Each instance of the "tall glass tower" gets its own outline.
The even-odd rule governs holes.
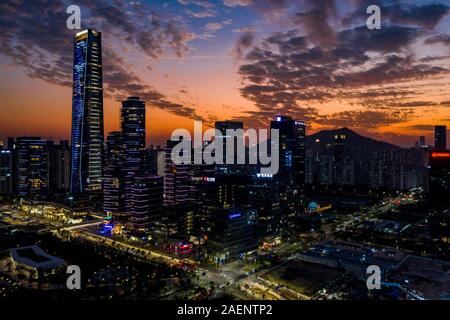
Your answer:
[[[120,125],[125,151],[125,159],[124,168],[126,171],[126,175],[135,175],[138,173],[143,173],[145,170],[145,123],[146,115],[145,102],[139,99],[139,97],[129,97],[124,101],[122,103]]]
[[[104,140],[103,125],[103,99],[102,76],[101,33],[88,29],[75,34],[74,45],[73,88],[72,117],[72,131],[71,135],[72,141],[71,180],[71,186],[70,191],[72,195],[87,194],[95,193],[101,191],[102,183],[103,155],[103,144]]]

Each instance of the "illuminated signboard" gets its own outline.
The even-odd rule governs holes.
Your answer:
[[[192,249],[192,243],[182,242],[175,246],[175,252],[180,253],[184,253],[182,254],[189,253]]]
[[[192,244],[190,243],[180,243],[178,246],[179,249],[184,250],[190,249],[192,248]]]
[[[207,182],[215,182],[216,178],[214,177],[208,177],[204,176],[202,177],[192,177],[191,180],[194,181],[198,182],[202,181]]]
[[[432,152],[431,155],[432,158],[450,158],[450,152]]]
[[[229,215],[229,219],[234,219],[239,217],[242,215],[239,213],[234,213]]]
[[[258,178],[272,178],[273,176],[272,174],[268,174],[258,173],[256,174]]]

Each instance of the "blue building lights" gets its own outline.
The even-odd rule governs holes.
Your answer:
[[[73,87],[72,116],[72,130],[71,134],[72,144],[71,177],[71,184],[70,193],[73,195],[96,192],[101,190],[102,182],[103,160],[103,99],[102,76],[101,37],[101,33],[88,29],[76,34],[74,44]]]

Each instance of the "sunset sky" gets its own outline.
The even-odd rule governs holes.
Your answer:
[[[81,27],[102,31],[103,54],[105,133],[118,129],[120,100],[129,95],[141,96],[147,103],[147,143],[162,143],[176,127],[192,128],[194,118],[210,125],[216,120],[235,119],[243,120],[246,127],[266,127],[275,114],[285,114],[307,122],[309,134],[324,128],[348,127],[362,134],[403,146],[411,146],[419,135],[427,135],[427,143],[431,144],[434,124],[445,124],[450,127],[450,0],[385,1],[367,0],[172,0],[168,1],[80,0],[1,0],[0,8],[0,140],[10,136],[33,135],[56,139],[69,139],[71,127],[71,99],[73,34],[77,31],[66,29],[66,8],[73,3],[81,7]],[[369,30],[366,26],[366,7],[374,3],[381,7],[382,21],[381,30]]]

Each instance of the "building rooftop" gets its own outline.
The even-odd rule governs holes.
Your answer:
[[[450,299],[450,263],[444,261],[416,256],[408,256],[390,276],[390,280],[399,284],[403,287],[415,293],[420,297],[424,299],[431,299],[435,300]]]
[[[64,264],[63,260],[57,257],[50,255],[44,251],[36,245],[10,249],[10,254],[13,260],[17,262],[37,269],[47,270],[52,269],[59,267]]]

